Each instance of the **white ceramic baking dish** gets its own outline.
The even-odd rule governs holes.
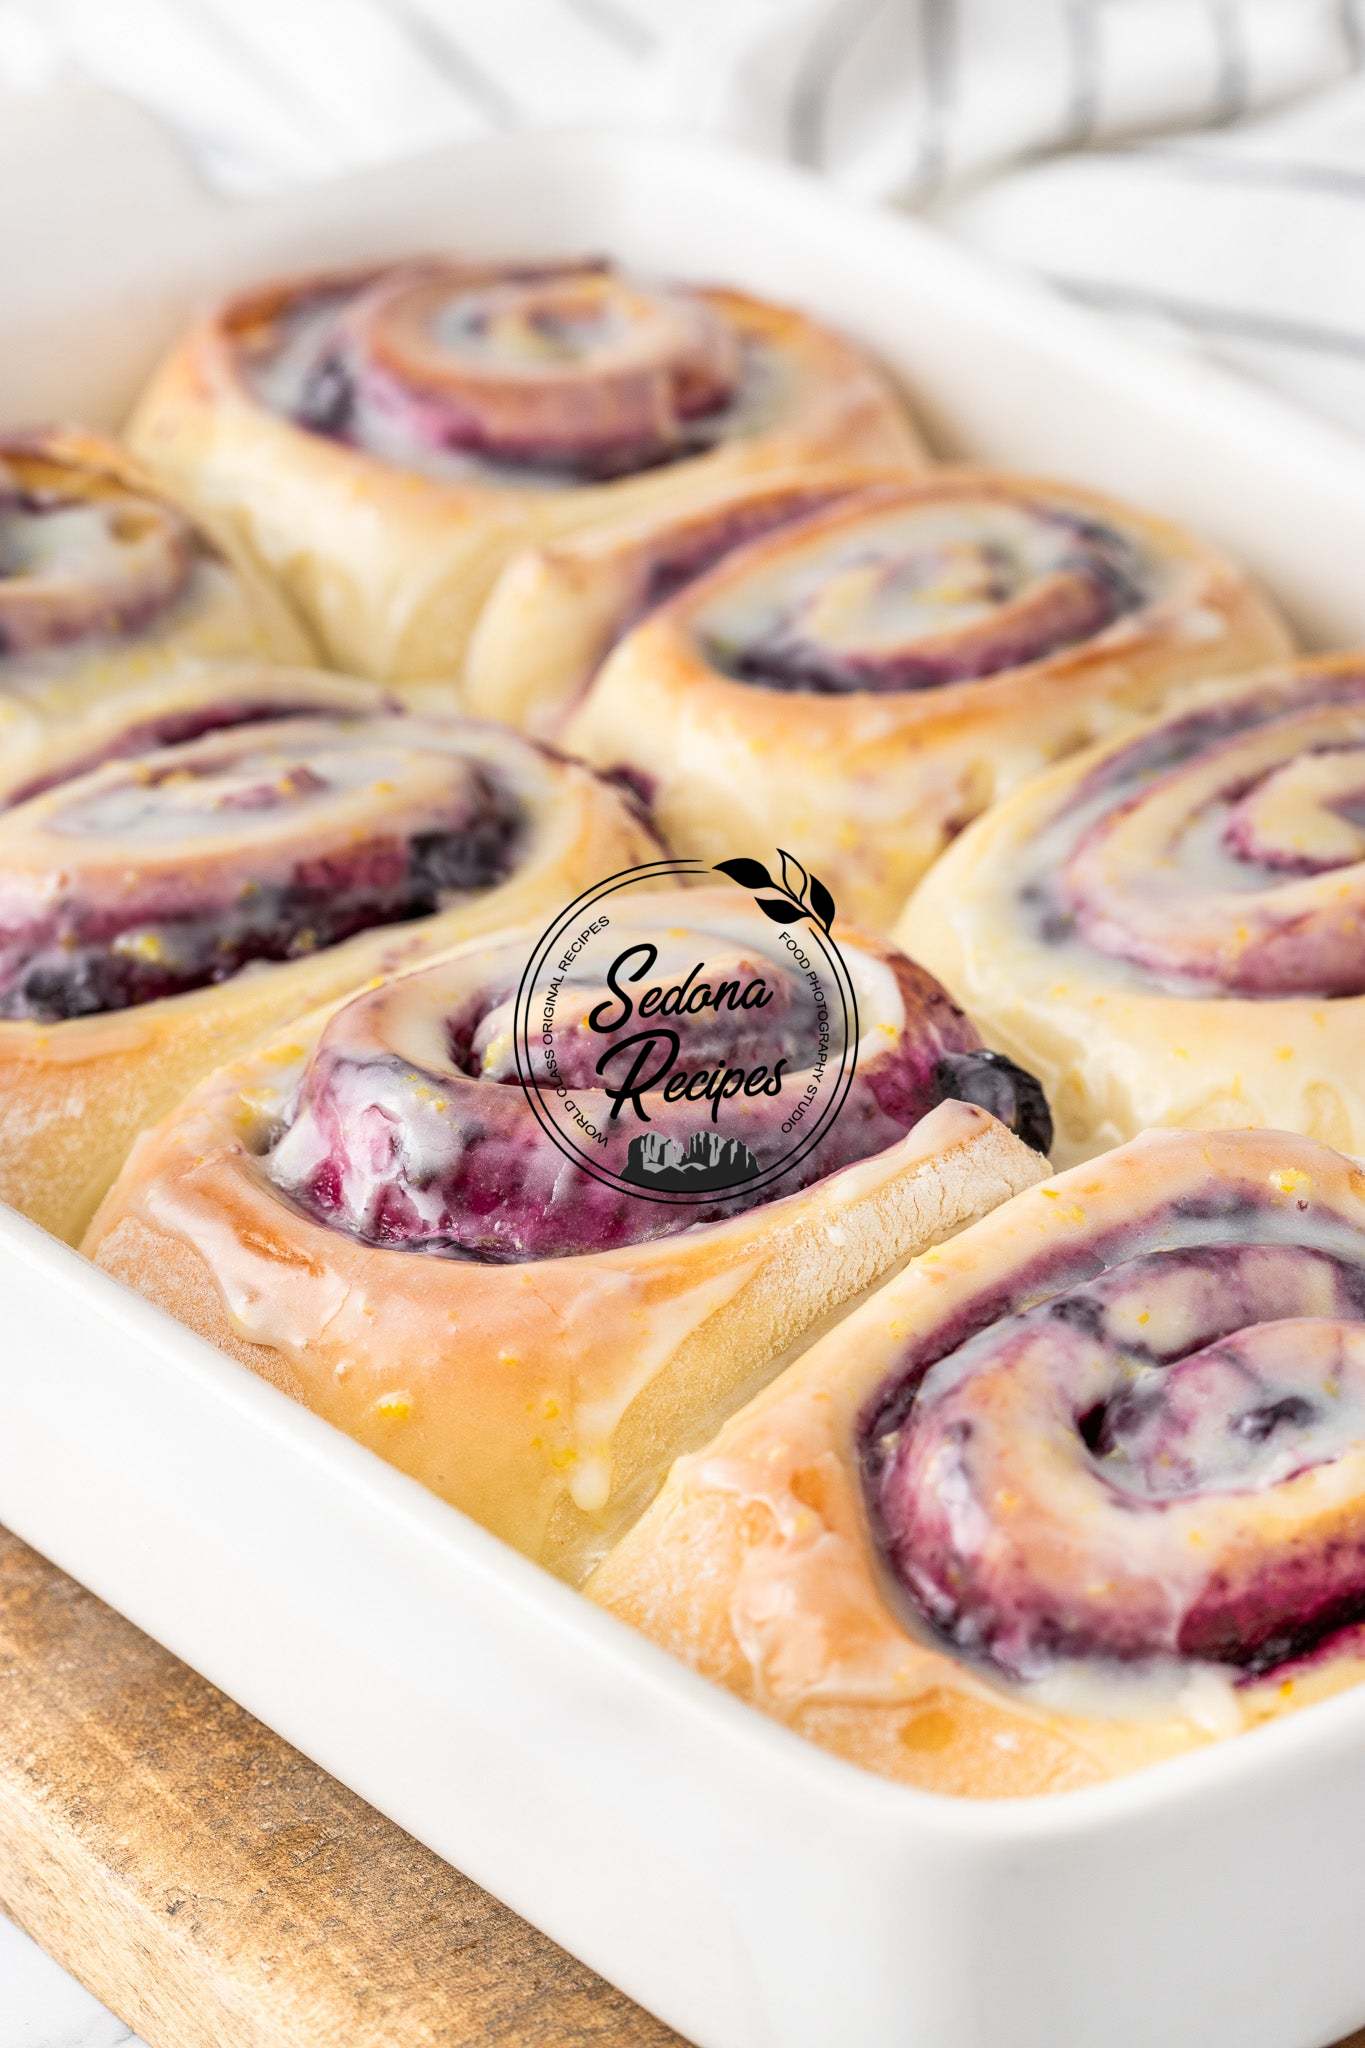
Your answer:
[[[706,1685],[363,1451],[12,1216],[0,1216],[0,1517],[360,1793],[705,2048],[818,2048],[874,2042],[913,2048],[1319,2048],[1365,2017],[1360,1901],[1365,1819],[1365,1690],[1113,1786],[1042,1801],[973,1805],[893,1787],[831,1759]],[[1090,479],[1188,519],[1253,561],[1316,640],[1365,637],[1365,451],[1199,365],[1157,356],[989,271],[910,223],[853,209],[800,176],[700,147],[617,136],[506,138],[267,204],[225,206],[197,192],[168,148],[129,110],[88,97],[0,114],[0,417],[78,414],[112,420],[168,328],[202,290],[292,264],[444,243],[493,251],[606,250],[646,267],[734,280],[799,302],[860,334],[912,380],[948,447]]]

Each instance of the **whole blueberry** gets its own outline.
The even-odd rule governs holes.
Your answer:
[[[1005,1124],[1029,1147],[1046,1155],[1053,1140],[1053,1121],[1044,1091],[1036,1077],[999,1052],[984,1050],[946,1055],[938,1064],[935,1077],[942,1096],[981,1106]]]

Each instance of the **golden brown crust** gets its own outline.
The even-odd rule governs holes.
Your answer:
[[[252,1155],[252,1135],[289,1095],[328,1018],[320,1013],[204,1084],[176,1114],[140,1141],[92,1224],[84,1249],[102,1265],[528,1554],[575,1579],[641,1509],[676,1451],[696,1443],[826,1321],[903,1259],[1037,1178],[1044,1163],[981,1109],[943,1102],[895,1144],[809,1187],[727,1220],[608,1250],[498,1264],[370,1245],[308,1216],[281,1195]]]
[[[788,845],[829,884],[842,910],[874,929],[887,929],[920,876],[962,826],[1046,764],[1164,704],[1190,680],[1280,658],[1290,647],[1286,631],[1266,599],[1236,569],[1182,531],[1090,492],[1042,480],[961,471],[905,483],[881,482],[745,547],[648,616],[616,645],[560,726],[563,745],[601,768],[630,767],[650,788],[659,829],[674,848],[714,861],[744,846]],[[1105,631],[1047,657],[972,680],[931,687],[822,692],[777,688],[723,672],[701,646],[697,622],[817,537],[896,506],[929,509],[982,495],[1002,506],[1058,505],[1134,538],[1167,579],[1161,596]],[[474,676],[479,707],[521,721],[530,707],[570,697],[581,676],[582,650],[599,635],[604,592],[615,593],[641,539],[627,530],[601,563],[587,547],[509,569],[505,604],[481,631]],[[565,673],[547,674],[546,645],[523,610],[514,625],[505,612],[541,598],[567,650]]]
[[[624,800],[590,774],[488,727],[468,727],[476,753],[490,761],[523,805],[529,825],[516,865],[506,880],[429,919],[368,931],[302,958],[250,968],[219,984],[125,1010],[49,1024],[0,1020],[0,1198],[65,1239],[78,1240],[138,1131],[161,1115],[200,1077],[283,1022],[401,965],[512,920],[554,910],[582,887],[634,861],[652,857],[658,849]],[[371,709],[385,701],[367,685],[313,673],[223,667],[146,686],[117,704],[137,721],[238,697],[346,710]],[[0,771],[0,791],[81,761],[110,739],[112,707],[101,702],[85,720],[26,734]]]
[[[891,1280],[734,1416],[702,1452],[678,1461],[655,1503],[601,1564],[584,1589],[591,1597],[730,1690],[852,1762],[923,1789],[981,1798],[1028,1795],[1092,1784],[1275,1717],[1359,1681],[1365,1657],[1353,1639],[1330,1657],[1232,1689],[1220,1683],[1216,1700],[1179,1682],[1147,1700],[1121,1693],[1094,1708],[1056,1704],[988,1676],[907,1623],[873,1544],[856,1446],[860,1418],[914,1344],[1006,1273],[1037,1258],[1103,1240],[1105,1231],[1213,1186],[1257,1188],[1288,1212],[1306,1190],[1360,1224],[1365,1217],[1365,1173],[1334,1155],[1278,1133],[1157,1134],[1022,1193]],[[1267,1494],[1264,1526],[1274,1532],[1276,1502]]]
[[[463,483],[426,476],[307,430],[258,402],[241,374],[239,347],[307,292],[365,282],[373,272],[266,285],[230,301],[184,337],[155,374],[129,425],[130,441],[150,471],[275,578],[310,624],[335,665],[391,683],[417,683],[454,676],[479,609],[502,563],[520,546],[637,512],[700,500],[741,478],[812,461],[843,459],[913,465],[923,452],[901,401],[857,349],[797,313],[723,290],[699,294],[742,332],[778,350],[792,389],[774,425],[689,459],[605,483],[558,489],[489,481]]]

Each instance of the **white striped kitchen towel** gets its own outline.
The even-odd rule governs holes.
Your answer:
[[[1086,301],[1208,350],[1365,434],[1365,0],[0,0],[0,81],[37,84],[71,66],[135,95],[180,129],[212,179],[242,189],[310,177],[486,130],[530,123],[649,122],[721,134],[819,170],[859,195],[917,207],[1001,257],[1033,269]]]

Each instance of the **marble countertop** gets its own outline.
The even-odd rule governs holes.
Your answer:
[[[136,2036],[7,1919],[0,1915],[0,2048],[144,2048]]]

